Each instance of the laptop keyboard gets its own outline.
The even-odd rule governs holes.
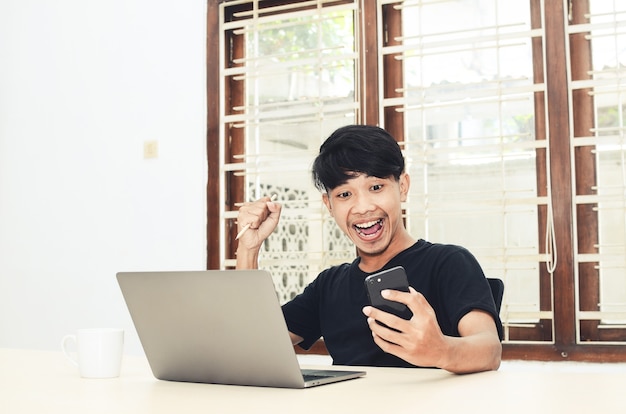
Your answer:
[[[305,382],[323,379],[331,377],[328,375],[324,375],[308,374],[304,374],[303,377]]]

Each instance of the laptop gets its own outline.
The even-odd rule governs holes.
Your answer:
[[[320,370],[301,370],[288,331],[271,276],[266,270],[209,270],[202,271],[140,272],[119,272],[117,279],[153,374],[158,380],[289,388],[306,388],[361,377],[366,372],[328,369]]]

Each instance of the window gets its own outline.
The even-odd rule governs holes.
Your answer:
[[[229,21],[224,21],[221,32],[224,37],[222,44],[233,45],[226,53],[229,57],[228,65],[221,66],[225,92],[220,99],[223,103],[237,95],[237,105],[222,106],[222,144],[229,142],[220,152],[226,157],[220,163],[223,194],[237,201],[221,213],[224,221],[222,240],[234,234],[237,202],[275,194],[284,207],[279,228],[265,243],[260,265],[273,273],[282,302],[293,297],[324,268],[353,256],[354,252],[347,240],[324,211],[320,195],[311,183],[310,164],[325,136],[340,126],[357,122],[359,107],[357,88],[357,69],[359,58],[355,36],[356,2],[316,1],[282,5],[270,2],[233,1],[226,3],[222,9]],[[225,267],[234,266],[233,249],[224,244],[219,263]]]
[[[500,8],[495,1],[417,2],[402,1],[380,2],[379,16],[399,15],[392,26],[381,20],[381,53],[384,63],[379,75],[384,86],[382,109],[385,126],[392,126],[396,137],[403,141],[412,183],[410,198],[406,208],[409,232],[433,241],[458,244],[469,247],[481,263],[486,273],[503,279],[507,288],[502,317],[505,324],[505,340],[552,340],[551,328],[535,332],[540,320],[552,320],[551,307],[542,306],[540,295],[540,272],[553,261],[538,242],[551,234],[551,227],[528,226],[539,222],[541,211],[546,211],[550,205],[546,190],[538,188],[539,178],[546,175],[546,133],[535,127],[535,104],[545,108],[545,84],[535,76],[533,65],[533,40],[543,41],[543,29],[531,25],[530,3],[516,2]],[[447,12],[453,4],[456,13]]]
[[[221,201],[208,215],[209,242],[208,267],[232,268],[237,204],[275,193],[284,206],[281,225],[265,245],[259,266],[272,271],[281,301],[289,300],[325,267],[354,259],[354,250],[327,214],[309,177],[310,165],[321,143],[336,127],[351,123],[380,124],[400,140],[412,179],[412,190],[404,211],[411,234],[437,242],[457,243],[468,247],[477,257],[488,276],[503,278],[506,287],[501,316],[505,325],[505,357],[528,357],[537,359],[626,360],[626,167],[624,147],[624,92],[626,48],[626,6],[613,1],[559,2],[488,0],[270,1],[232,0],[209,6],[209,57],[219,50],[219,67],[209,69],[208,93],[219,98],[218,106],[209,112],[209,150],[209,199]]]
[[[626,98],[626,5],[620,1],[589,1],[589,10],[577,10],[575,2],[570,5],[571,23],[567,26],[570,54],[568,87],[571,104],[570,117],[571,145],[574,156],[574,220],[577,244],[574,254],[574,270],[577,305],[576,320],[578,342],[624,343],[626,339],[626,223],[626,178],[624,113]]]

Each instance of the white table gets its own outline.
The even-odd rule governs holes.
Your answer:
[[[624,412],[626,405],[626,372],[564,372],[507,370],[466,375],[455,375],[441,370],[425,369],[366,368],[367,375],[359,379],[301,390],[167,382],[155,380],[144,357],[124,356],[121,377],[113,379],[82,379],[60,352],[0,349],[0,414],[34,413],[51,414],[96,413],[169,414],[204,413],[281,413],[286,412],[309,413],[474,413],[579,413]]]

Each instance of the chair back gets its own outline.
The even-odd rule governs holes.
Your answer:
[[[487,278],[491,289],[493,298],[495,303],[497,312],[500,312],[503,297],[504,289],[504,284],[502,280],[497,278]]]

